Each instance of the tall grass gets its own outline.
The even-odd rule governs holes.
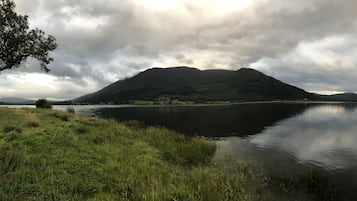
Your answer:
[[[16,109],[2,109],[0,111],[0,125],[1,129],[0,146],[0,196],[2,200],[165,200],[230,200],[234,194],[244,188],[244,183],[241,178],[237,180],[232,176],[221,174],[209,163],[215,150],[215,143],[196,138],[187,137],[166,129],[154,128],[134,128],[108,120],[98,120],[70,113],[48,110]],[[240,184],[240,188],[232,188]],[[12,135],[17,136],[9,139]]]
[[[133,201],[152,200],[193,201],[276,200],[276,193],[268,190],[268,182],[261,176],[257,176],[252,170],[251,163],[239,162],[232,168],[224,170],[212,163],[211,159],[215,151],[215,143],[200,138],[184,136],[172,131],[161,128],[148,128],[136,127],[119,124],[112,120],[93,119],[71,113],[48,110],[20,109],[10,109],[0,108],[0,200],[129,200]]]

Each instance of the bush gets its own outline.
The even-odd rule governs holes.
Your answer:
[[[45,99],[40,99],[36,101],[36,108],[49,109],[53,108],[52,107],[52,104],[48,101]]]
[[[74,114],[75,112],[74,108],[70,107],[67,107],[66,111],[69,113],[70,113]]]

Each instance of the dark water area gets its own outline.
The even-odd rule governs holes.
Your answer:
[[[175,130],[188,135],[193,135],[209,137],[213,137],[246,136],[261,133],[267,127],[269,127],[282,120],[299,114],[305,111],[311,105],[307,104],[280,104],[273,103],[269,104],[249,104],[239,105],[217,106],[180,106],[174,107],[170,106],[162,107],[135,107],[113,108],[102,108],[95,111],[95,115],[105,118],[113,118],[119,121],[125,121],[136,120],[142,122],[148,126],[160,126]]]

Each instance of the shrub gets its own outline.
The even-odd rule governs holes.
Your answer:
[[[74,114],[75,112],[74,108],[70,107],[67,107],[66,111],[69,113],[70,113]]]
[[[53,108],[52,107],[52,104],[48,101],[45,99],[40,99],[36,101],[36,108],[49,109]]]

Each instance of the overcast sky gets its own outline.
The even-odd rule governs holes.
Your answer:
[[[343,92],[357,92],[357,1],[351,0],[178,0],[60,0],[53,1],[42,0],[15,0],[18,13],[29,15],[30,27],[37,27],[56,37],[59,46],[52,54],[55,60],[50,66],[50,73],[41,72],[39,65],[36,61],[29,61],[22,67],[14,71],[2,71],[0,75],[0,97],[48,98],[53,99],[71,99],[97,90],[113,82],[133,75],[150,67],[191,66],[201,69],[210,69],[215,68],[236,70],[243,66],[254,68],[288,83],[312,92],[328,93]]]

